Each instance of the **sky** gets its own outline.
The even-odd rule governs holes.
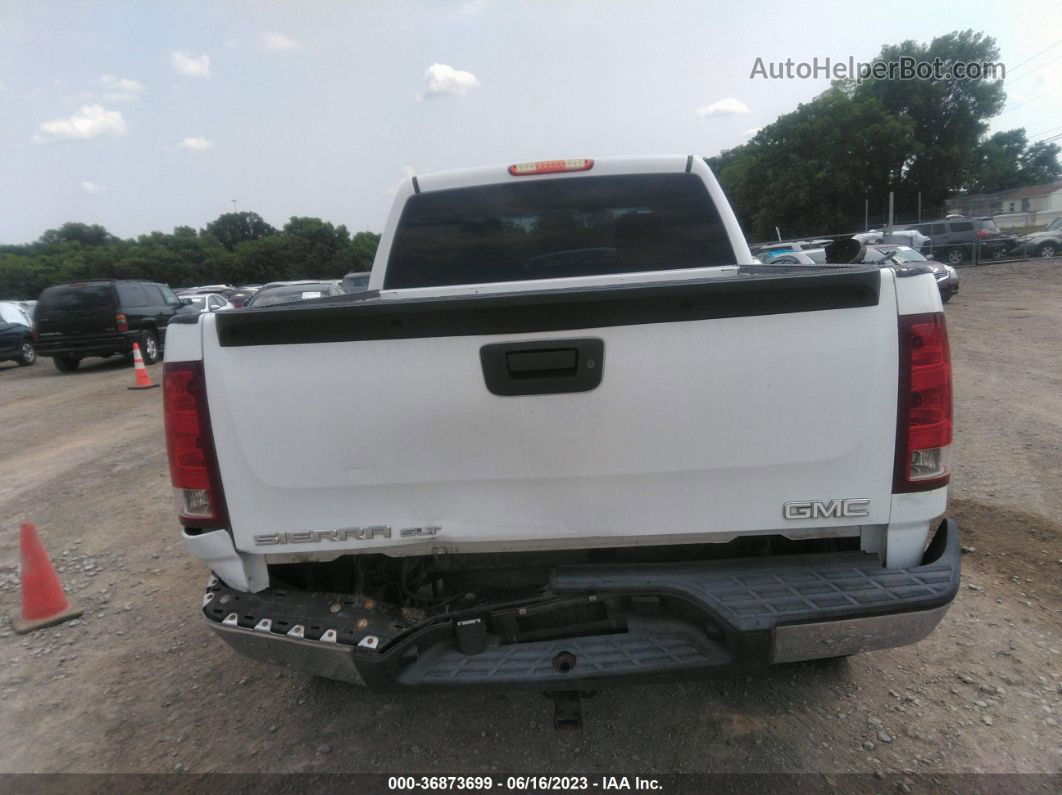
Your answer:
[[[277,227],[294,215],[320,217],[351,229],[381,231],[397,184],[413,173],[550,158],[668,153],[710,155],[742,143],[754,131],[829,87],[826,78],[772,80],[751,76],[756,61],[871,60],[884,45],[971,28],[996,37],[1007,72],[1008,104],[991,129],[1024,127],[1034,140],[1062,133],[1062,4],[1038,3],[1034,13],[989,2],[894,2],[872,5],[832,0],[816,4],[747,0],[739,4],[683,0],[347,0],[283,2],[4,0],[0,3],[0,243],[25,243],[69,220],[101,224],[122,238],[186,225],[201,228],[223,212],[253,210]]]

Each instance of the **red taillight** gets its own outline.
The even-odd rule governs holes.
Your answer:
[[[561,160],[539,161],[510,165],[507,172],[513,176],[520,176],[583,171],[590,170],[594,164],[593,159],[567,159]]]
[[[203,363],[189,362],[165,363],[163,379],[164,416],[172,486],[175,492],[180,520],[186,526],[201,528],[228,527],[227,510],[221,485],[208,408]]]
[[[947,485],[950,476],[949,457],[952,438],[952,379],[949,347],[945,319],[942,313],[903,316],[899,317],[899,383],[898,424],[894,478],[894,493],[925,491]]]
[[[987,230],[983,229],[979,229],[976,233],[976,237],[981,239],[989,237],[991,233]]]
[[[127,318],[125,314],[120,313],[115,315],[115,319],[116,327],[118,332],[128,332],[128,325]]]

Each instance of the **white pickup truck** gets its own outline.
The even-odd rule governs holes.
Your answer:
[[[712,173],[699,157],[665,157],[551,161],[431,174],[410,179],[396,197],[365,292],[274,307],[189,316],[171,324],[164,369],[165,417],[173,486],[187,551],[213,570],[201,609],[210,628],[247,656],[378,689],[436,686],[528,686],[563,694],[634,679],[679,678],[880,649],[920,640],[936,626],[959,588],[959,532],[945,514],[952,428],[950,358],[941,301],[933,276],[922,269],[843,264],[793,268],[758,265]]]

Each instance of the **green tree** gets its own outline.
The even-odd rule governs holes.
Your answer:
[[[108,233],[106,229],[100,225],[89,225],[77,222],[67,222],[57,229],[50,229],[43,233],[39,241],[43,245],[52,245],[64,243],[76,243],[87,246],[94,246],[105,245],[115,242],[116,238]]]
[[[200,232],[190,226],[178,226],[170,233],[155,231],[124,241],[112,235],[100,226],[71,222],[45,232],[37,241],[24,245],[0,245],[0,298],[33,299],[49,285],[90,278],[131,278],[156,280],[177,287],[214,283],[246,284],[277,280],[313,278],[340,278],[349,271],[370,269],[380,235],[365,230],[352,236],[346,227],[311,217],[292,217],[279,232],[252,212],[224,215]]]
[[[939,58],[945,67],[945,74],[939,78],[907,80],[869,79],[850,89],[856,97],[875,97],[889,116],[911,120],[913,134],[911,147],[892,168],[901,170],[901,177],[892,184],[898,206],[915,206],[919,192],[924,206],[942,206],[949,195],[963,187],[975,163],[978,146],[988,127],[989,120],[1002,110],[1006,97],[1002,81],[986,79],[960,79],[952,75],[949,67],[960,62],[995,62],[999,60],[999,51],[993,38],[969,29],[936,37],[927,45],[908,40],[896,45],[884,46],[876,61],[891,62],[906,56],[919,61],[931,62]]]
[[[1062,166],[1058,158],[1062,148],[1057,144],[1050,142],[1038,141],[1028,146],[1021,156],[1020,162],[1022,185],[1044,184],[1057,180],[1062,173]]]
[[[966,188],[967,193],[993,193],[1030,185],[1048,183],[1056,179],[1062,172],[1062,165],[1058,162],[1059,145],[1040,141],[1029,146],[1024,129],[1019,129],[997,132],[979,144]]]
[[[298,241],[286,235],[273,235],[256,240],[243,242],[236,247],[232,264],[228,273],[228,281],[237,284],[251,284],[282,280],[291,280],[310,277],[299,257],[300,250]]]
[[[349,271],[353,260],[350,235],[346,227],[342,225],[337,227],[318,218],[292,216],[281,232],[291,241],[305,273],[313,274],[313,278],[340,278]]]
[[[223,214],[213,221],[208,223],[205,231],[215,237],[227,250],[232,251],[241,243],[260,239],[274,234],[278,231],[265,221],[261,216],[254,212],[244,211]]]
[[[354,234],[351,243],[352,257],[351,270],[357,272],[367,271],[371,269],[380,240],[381,234],[365,231]]]
[[[876,210],[883,207],[889,191],[894,191],[898,212],[913,211],[920,197],[923,206],[940,206],[952,194],[973,184],[1011,184],[1016,169],[1019,180],[1047,181],[1059,172],[1050,145],[1025,148],[1023,132],[1019,147],[1010,132],[983,142],[990,119],[999,113],[1005,100],[1002,83],[996,79],[960,80],[949,69],[955,62],[998,62],[999,54],[993,38],[969,30],[942,35],[925,44],[909,41],[883,47],[876,61],[891,62],[906,57],[931,63],[938,58],[945,68],[940,76],[916,80],[882,79],[836,81],[829,90],[761,129],[748,143],[707,159],[727,193],[748,235],[762,239],[773,238],[776,225],[787,236],[846,231],[862,226],[864,202],[870,198]]]
[[[912,122],[904,118],[895,118],[885,113],[879,101],[871,96],[854,96],[840,87],[834,87],[763,128],[749,143],[706,160],[724,187],[747,234],[762,239],[773,238],[776,225],[786,236],[845,229],[852,223],[853,208],[862,207],[865,196],[883,193],[898,177],[904,154],[912,145]]]
[[[996,133],[979,144],[970,170],[970,177],[966,186],[968,191],[974,193],[990,193],[1018,187],[1022,184],[1021,158],[1028,145],[1024,129],[1016,129]]]

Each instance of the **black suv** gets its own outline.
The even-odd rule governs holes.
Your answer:
[[[153,364],[159,360],[167,325],[172,318],[185,310],[184,304],[167,285],[144,281],[120,280],[94,280],[52,286],[42,292],[35,310],[36,347],[38,355],[51,357],[58,371],[69,372],[77,369],[81,359],[90,356],[108,356],[131,353],[133,343],[138,342],[145,364]]]
[[[993,218],[980,218],[953,216],[944,220],[907,226],[931,238],[931,252],[936,259],[944,261],[953,266],[974,260],[975,252],[977,260],[997,259],[1006,255],[1014,243],[1013,238],[1002,235]],[[923,249],[923,253],[930,253]]]

